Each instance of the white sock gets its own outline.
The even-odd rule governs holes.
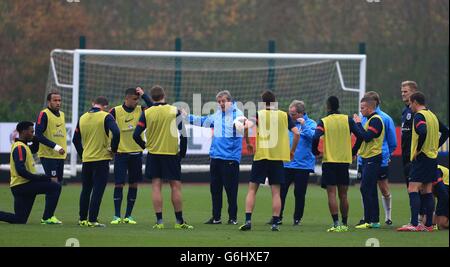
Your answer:
[[[392,195],[387,196],[389,197],[382,196],[382,202],[385,213],[386,222],[388,220],[391,220],[391,215],[392,199]]]
[[[364,211],[364,203],[362,198],[361,198],[362,212],[363,210],[362,216],[362,220],[365,220]]]

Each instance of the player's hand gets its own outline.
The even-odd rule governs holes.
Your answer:
[[[352,157],[352,161],[355,161],[357,157],[358,156],[354,155]]]
[[[62,148],[57,152],[61,155],[63,155],[65,152],[66,151]]]
[[[303,118],[298,118],[297,121],[298,122],[302,125],[306,124],[305,123],[305,119]]]
[[[136,93],[140,96],[142,96],[144,94],[144,90],[140,87],[136,87]]]
[[[353,119],[355,123],[361,123],[361,119],[357,114],[353,114]]]
[[[250,154],[254,154],[254,148],[252,144],[247,144],[247,150]]]
[[[290,151],[290,160],[292,161],[294,159],[295,151]]]
[[[107,150],[110,155],[110,156],[114,156],[114,152],[113,152],[111,147],[108,147]]]
[[[188,114],[184,108],[182,108],[181,107],[180,112],[183,118],[187,117],[188,115]]]
[[[56,177],[51,177],[51,181],[55,183],[58,183],[58,178]]]

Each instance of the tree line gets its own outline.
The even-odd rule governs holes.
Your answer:
[[[78,1],[54,1],[44,0],[24,1],[2,0],[0,7],[0,121],[34,120],[37,112],[44,105],[45,89],[49,68],[49,54],[53,48],[74,49],[79,47],[79,36],[86,36],[87,48],[110,49],[174,50],[174,39],[180,37],[183,41],[183,50],[191,51],[238,52],[267,52],[267,40],[276,41],[276,51],[286,53],[358,53],[358,43],[366,42],[368,59],[367,89],[379,92],[382,98],[382,107],[399,123],[402,106],[400,95],[400,84],[402,80],[415,80],[430,99],[429,104],[442,120],[448,122],[449,0],[382,0],[378,2],[362,0],[306,0],[302,1],[290,0],[180,0],[124,1],[114,0]]]

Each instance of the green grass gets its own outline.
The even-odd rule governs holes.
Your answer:
[[[112,184],[107,187],[100,212],[99,221],[107,223],[107,228],[82,228],[77,225],[80,184],[64,186],[56,213],[57,217],[65,223],[61,225],[40,225],[39,223],[43,210],[44,196],[38,196],[27,225],[12,225],[0,222],[0,246],[64,246],[67,238],[77,238],[82,246],[151,246],[212,247],[216,246],[235,247],[320,246],[338,247],[343,246],[364,246],[367,238],[377,238],[382,246],[449,246],[449,231],[442,231],[430,233],[397,233],[395,228],[408,222],[409,215],[408,198],[403,185],[393,185],[391,189],[393,197],[393,217],[394,225],[390,227],[383,225],[381,229],[357,230],[352,227],[349,233],[327,233],[326,229],[330,226],[331,218],[329,214],[325,191],[314,184],[309,186],[303,224],[299,227],[292,226],[291,216],[293,208],[293,196],[292,187],[289,193],[284,222],[280,232],[271,232],[265,223],[271,216],[271,201],[269,188],[262,187],[258,193],[253,219],[253,229],[249,232],[240,232],[236,225],[206,225],[202,223],[211,216],[209,185],[183,185],[184,218],[196,228],[190,231],[177,230],[173,229],[174,215],[170,200],[170,194],[167,183],[164,187],[164,208],[165,230],[153,230],[152,226],[155,220],[151,199],[150,184],[141,185],[133,214],[134,218],[138,221],[138,225],[108,225],[113,215]],[[349,189],[350,215],[348,224],[353,225],[358,222],[362,213],[359,189],[356,185]],[[0,185],[0,210],[11,211],[13,204],[12,194],[6,185]],[[244,218],[244,203],[247,185],[241,184],[239,192],[239,219],[241,223]],[[226,197],[224,197],[223,219],[227,221],[226,207]],[[384,214],[381,207],[382,221]],[[125,209],[125,200],[122,206]]]

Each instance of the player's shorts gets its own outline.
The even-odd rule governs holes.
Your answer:
[[[380,181],[388,179],[389,169],[389,167],[387,166],[381,166],[379,172],[378,181]]]
[[[437,159],[433,159],[429,158],[422,153],[417,156],[417,158],[411,162],[411,168],[409,178],[409,182],[427,183],[431,183],[437,180],[436,175],[437,163]]]
[[[449,202],[447,201],[443,201],[443,200],[438,198],[438,199],[435,212],[436,216],[444,216],[448,218],[449,216]],[[444,184],[445,183],[441,182],[436,186],[439,186],[435,189],[440,190],[446,190],[446,192],[442,192],[442,194],[446,194],[448,197],[449,190],[449,186]],[[439,197],[439,192],[438,195]]]
[[[146,178],[150,179],[155,178],[160,178],[166,180],[176,180],[181,181],[181,160],[179,155],[161,155],[148,153],[147,155],[145,173]]]
[[[114,158],[114,174],[115,184],[125,184],[126,177],[128,172],[128,180],[129,184],[136,183],[142,181],[142,153],[133,154],[127,153],[117,153]]]
[[[45,174],[51,177],[57,177],[59,182],[61,182],[63,178],[64,170],[64,160],[62,159],[55,159],[47,158],[41,157],[43,158],[40,158],[41,163],[44,169]]]
[[[411,166],[411,162],[404,162],[403,165],[403,173],[406,181],[407,180],[408,180],[410,173]]]
[[[389,167],[387,166],[381,166],[380,169],[378,179],[378,181],[382,181],[388,179],[389,169]],[[362,179],[362,165],[358,165],[357,175],[357,179],[360,180]]]
[[[330,163],[326,162],[322,164],[322,175],[321,184],[322,188],[326,188],[328,186],[348,186],[350,182],[349,177],[349,164],[347,163]]]
[[[264,159],[264,160],[253,161],[252,166],[251,173],[250,182],[261,184],[264,184],[267,176],[270,185],[277,184],[283,184],[285,181],[285,177],[283,161],[279,161],[269,160]]]

